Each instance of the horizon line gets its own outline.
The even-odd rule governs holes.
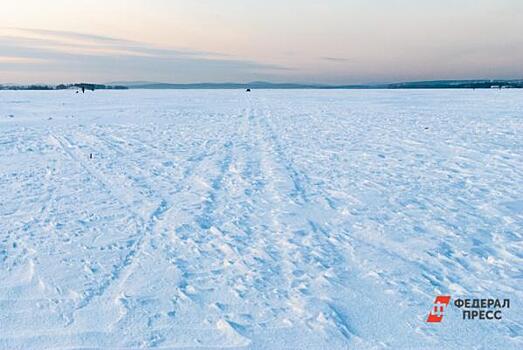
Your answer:
[[[0,82],[0,86],[54,86],[65,85],[86,84],[112,86],[129,84],[136,85],[204,85],[236,85],[259,84],[282,85],[316,86],[321,87],[359,86],[375,86],[401,84],[451,82],[518,82],[523,81],[523,77],[519,78],[490,78],[442,79],[431,79],[409,80],[382,82],[348,83],[335,84],[316,82],[302,82],[288,81],[278,82],[266,80],[257,80],[244,82],[234,81],[220,81],[216,82],[208,81],[199,81],[180,83],[182,82],[170,82],[138,80],[103,82],[83,81],[73,81],[56,83],[42,82],[18,83]]]

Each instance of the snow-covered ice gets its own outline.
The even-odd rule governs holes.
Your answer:
[[[331,349],[411,348],[420,349],[523,348],[523,94],[522,90],[304,91],[131,91],[70,92],[0,92],[0,349],[132,349],[136,348]],[[496,298],[512,300],[501,321],[462,320],[460,311],[449,306],[442,324],[425,323],[435,297],[444,293],[456,298]]]

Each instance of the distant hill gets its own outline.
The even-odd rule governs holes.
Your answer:
[[[262,82],[238,83],[196,83],[182,84],[160,83],[149,82],[141,84],[138,82],[125,83],[127,82],[118,82],[119,85],[125,86],[131,89],[456,89],[489,88],[523,88],[523,80],[443,80],[441,81],[430,81],[408,82],[385,84],[336,85],[318,84],[280,83]]]
[[[161,84],[161,83],[150,81],[115,81],[111,82],[105,83],[105,85],[118,86],[125,86],[127,87],[140,86],[152,84]]]
[[[256,82],[246,83],[195,83],[183,84],[161,83],[153,83],[153,82],[142,84],[126,84],[125,82],[121,82],[122,85],[132,89],[245,89],[249,88],[254,89],[311,89],[326,88],[327,86],[322,85],[306,84],[284,83]]]

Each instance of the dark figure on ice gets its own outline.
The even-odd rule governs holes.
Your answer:
[[[82,93],[85,93],[85,87],[82,86]]]
[[[247,91],[245,92],[251,92],[251,89],[249,88],[245,90]]]

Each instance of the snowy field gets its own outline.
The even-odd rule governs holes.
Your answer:
[[[0,349],[135,349],[139,348],[190,349],[222,348],[235,349],[523,349],[523,90],[451,91],[252,91],[134,91],[67,92],[0,92]],[[512,300],[501,321],[463,320],[459,308],[449,307],[441,324],[425,323],[436,296],[445,293],[455,298],[496,298]]]

